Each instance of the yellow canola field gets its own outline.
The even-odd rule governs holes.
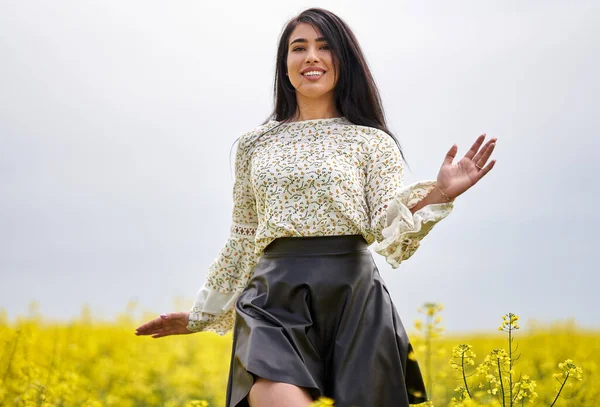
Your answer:
[[[94,322],[85,311],[80,319],[70,323],[51,323],[38,315],[9,322],[6,313],[0,314],[0,406],[133,406],[219,406],[224,406],[231,347],[231,334],[224,337],[209,333],[174,336],[157,339],[134,336],[135,327],[155,315],[146,315],[138,320],[124,314],[112,323]],[[600,332],[583,331],[568,323],[513,332],[514,381],[526,374],[535,384],[536,397],[533,403],[523,400],[513,405],[551,406],[562,381],[560,363],[570,358],[582,369],[582,380],[569,379],[554,406],[600,407]],[[483,376],[474,374],[477,367],[494,348],[509,349],[506,332],[459,336],[425,333],[417,329],[410,336],[415,348],[415,355],[422,367],[434,406],[473,405],[501,405],[497,396],[489,394],[490,387]],[[448,362],[453,356],[453,348],[460,344],[471,344],[475,363],[464,368],[471,394],[480,404],[468,401],[461,404],[457,387],[464,387],[464,379],[459,371]]]
[[[525,400],[518,402],[514,401],[513,406],[551,406],[554,401],[554,407],[600,407],[600,332],[583,330],[570,323],[557,323],[553,325],[528,329],[527,333],[517,331],[513,338],[513,383],[526,377],[535,382],[534,392],[538,395],[532,402]],[[417,337],[416,353],[429,389],[429,395],[435,406],[503,406],[500,396],[502,388],[498,388],[498,396],[489,395],[490,386],[484,375],[478,375],[477,370],[486,356],[496,349],[508,351],[508,339],[506,333],[497,332],[486,334],[480,334],[443,336],[431,340],[431,349],[429,353],[430,367],[427,366],[426,348],[421,337]],[[474,365],[465,365],[465,376],[473,399],[480,401],[461,404],[452,402],[452,398],[459,399],[459,387],[465,387],[464,380],[460,370],[452,368],[449,362],[459,363],[459,359],[453,356],[453,350],[460,344],[469,344],[474,355]],[[565,378],[564,371],[558,365],[570,359],[582,370],[582,377],[579,381],[572,376],[566,381],[559,398],[554,400]],[[505,381],[504,388],[506,395],[505,407],[510,406],[509,390]],[[502,374],[506,378],[508,369],[502,368]]]

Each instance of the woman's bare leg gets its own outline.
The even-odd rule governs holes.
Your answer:
[[[291,384],[279,382],[275,382],[259,377],[257,377],[248,395],[248,400],[251,407],[308,407],[313,400],[305,389],[299,387]]]

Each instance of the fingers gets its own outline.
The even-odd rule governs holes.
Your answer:
[[[479,173],[479,179],[480,179],[488,173],[494,166],[496,162],[496,160],[492,160],[487,166],[483,167],[483,168]]]
[[[159,338],[171,335],[177,335],[182,333],[178,330],[173,328],[170,329],[165,329],[152,335],[152,338]]]
[[[497,138],[493,138],[489,140],[488,141],[482,149],[473,156],[472,161],[476,163],[481,166],[485,164],[487,160],[493,151],[495,147],[495,143],[497,140]]]
[[[192,333],[187,329],[188,319],[188,312],[176,312],[174,313],[164,314],[136,328],[135,335],[150,335],[154,338],[177,334]]]
[[[477,173],[479,179],[486,175],[493,167],[496,161],[494,160],[489,164],[487,166],[483,167],[487,162],[493,151],[495,147],[495,143],[497,139],[493,138],[493,139],[489,140],[484,149],[474,157],[473,161],[478,168],[482,168]]]
[[[467,152],[464,157],[471,159],[472,161],[474,157],[477,153],[486,136],[486,134],[484,133],[478,137],[471,147]]]
[[[148,335],[159,331],[163,329],[163,322],[161,317],[158,317],[142,325],[137,328],[135,334],[138,335]]]
[[[487,134],[484,133],[478,137],[472,146],[469,150],[465,155],[465,157],[477,163],[481,160],[482,156],[487,152],[491,145],[497,141],[497,138],[493,138],[488,141],[480,151],[480,148]],[[486,161],[488,156],[489,158],[490,151],[488,155],[485,159]]]
[[[458,148],[459,147],[455,144],[453,144],[453,145],[449,150],[446,155],[444,160],[444,164],[452,164],[452,162],[456,155]]]
[[[487,134],[484,133],[478,137],[471,147],[465,155],[465,157],[477,163],[488,150],[491,145],[497,141],[497,138],[492,138],[485,144],[481,150],[480,149],[483,142]],[[445,158],[444,163],[451,164],[456,155],[458,148],[455,143],[450,149],[447,154]],[[491,153],[490,150],[486,158],[486,161]]]

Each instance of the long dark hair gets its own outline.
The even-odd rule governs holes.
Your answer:
[[[383,131],[393,138],[399,149],[403,160],[408,166],[399,141],[388,128],[382,103],[378,89],[356,37],[348,25],[339,17],[330,11],[320,8],[309,8],[287,22],[280,36],[276,60],[274,87],[274,110],[262,124],[266,124],[271,120],[282,122],[290,121],[296,113],[297,109],[296,91],[286,75],[287,69],[287,56],[289,49],[289,37],[298,24],[303,23],[309,24],[318,30],[325,39],[332,53],[334,69],[339,66],[339,76],[335,89],[335,101],[337,110],[353,124],[376,128]]]

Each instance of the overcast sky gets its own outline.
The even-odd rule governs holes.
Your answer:
[[[125,310],[128,301],[137,300],[141,309],[157,312],[186,310],[204,281],[208,267],[228,238],[232,208],[229,154],[233,140],[261,123],[271,112],[274,65],[278,37],[286,21],[307,7],[320,6],[335,12],[351,26],[363,48],[382,95],[391,130],[398,136],[412,171],[405,170],[405,183],[435,178],[447,150],[457,142],[459,159],[481,132],[498,138],[494,169],[473,188],[455,200],[455,210],[432,230],[413,257],[393,271],[379,254],[373,254],[407,328],[418,315],[415,308],[427,301],[444,303],[444,326],[450,331],[495,330],[505,312],[520,314],[524,327],[529,319],[548,321],[573,318],[585,327],[600,327],[598,203],[600,196],[598,150],[600,71],[600,7],[598,1],[323,1],[319,2],[255,1],[0,1],[0,306],[13,318],[27,313],[29,301],[38,300],[43,316],[66,321],[79,315],[85,303],[98,318],[111,318]]]

